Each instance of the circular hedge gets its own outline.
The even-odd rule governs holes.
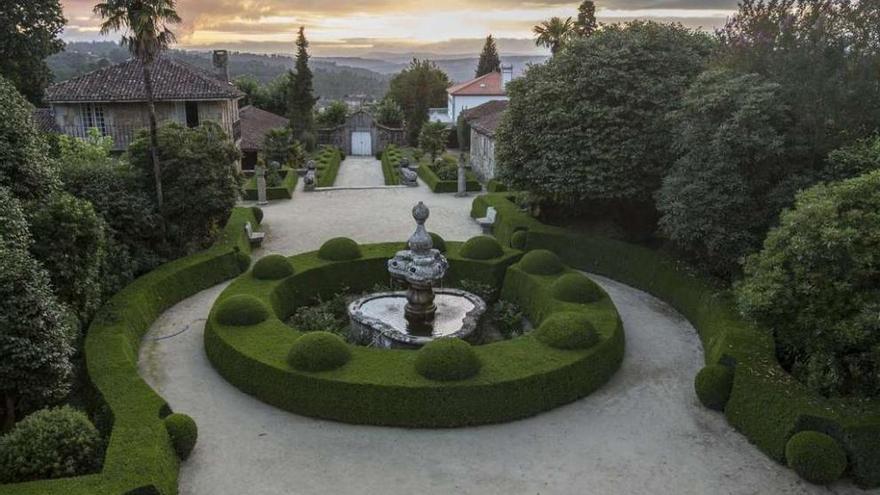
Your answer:
[[[433,247],[442,253],[445,253],[447,250],[446,242],[440,235],[433,232],[428,232],[432,239]]]
[[[591,320],[585,314],[573,312],[554,313],[546,319],[533,334],[537,339],[548,346],[559,349],[570,350],[590,348],[599,342],[599,337]]]
[[[282,255],[275,254],[259,259],[254,266],[253,271],[254,277],[260,280],[278,280],[293,275],[294,270],[288,259]]]
[[[316,372],[333,370],[346,364],[351,359],[351,351],[346,343],[337,335],[327,332],[311,332],[302,336],[295,341],[289,352],[288,361],[293,368],[301,371]]]
[[[476,236],[467,241],[461,248],[460,255],[465,258],[476,260],[487,260],[501,257],[504,253],[502,246],[498,242],[495,238],[487,236]]]
[[[562,262],[556,254],[551,251],[542,249],[529,252],[525,254],[520,262],[520,268],[527,273],[534,275],[555,275],[561,273],[565,268]]]
[[[842,476],[847,467],[847,457],[845,452],[836,440],[825,434],[814,431],[802,431],[792,436],[786,444],[785,453],[788,465],[804,479],[815,484],[827,484],[837,480]]]
[[[197,442],[198,432],[197,426],[195,422],[190,416],[183,414],[176,413],[168,416],[163,420],[164,424],[176,453],[181,460],[188,459]]]
[[[481,368],[481,363],[471,345],[463,340],[456,338],[442,338],[434,341],[426,345],[418,351],[415,363],[416,371],[426,378],[439,381],[454,381],[466,379],[475,376]]]
[[[719,411],[723,411],[730,396],[733,384],[734,375],[733,370],[726,366],[722,365],[710,365],[701,369],[695,379],[695,391],[701,403],[708,408]]]
[[[327,240],[319,249],[318,255],[321,259],[329,261],[346,261],[361,258],[362,254],[359,246],[353,239],[342,237]]]
[[[527,242],[527,230],[516,230],[512,235],[510,240],[510,244],[512,248],[520,250],[524,250],[526,246]]]
[[[586,304],[598,301],[602,296],[602,290],[591,280],[582,274],[572,273],[561,276],[554,284],[552,290],[554,298],[565,302]]]
[[[225,325],[236,326],[249,326],[258,324],[264,322],[269,316],[269,311],[265,304],[259,299],[253,296],[245,294],[239,294],[231,297],[221,302],[218,308],[217,318],[219,322]]]

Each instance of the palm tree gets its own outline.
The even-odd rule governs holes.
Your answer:
[[[550,48],[554,56],[569,38],[570,39],[574,32],[574,24],[570,16],[564,20],[559,17],[553,17],[550,19],[542,22],[533,28],[533,31],[536,36],[536,45]]]
[[[175,10],[175,0],[107,0],[94,6],[94,13],[100,15],[103,20],[101,34],[106,34],[117,31],[124,31],[121,42],[141,64],[149,114],[150,146],[158,205],[161,211],[163,203],[160,163],[158,153],[158,136],[157,121],[151,75],[152,64],[169,45],[175,41],[175,36],[167,25],[180,23],[181,19]]]

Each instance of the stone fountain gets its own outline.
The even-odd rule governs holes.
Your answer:
[[[349,309],[351,324],[350,340],[359,344],[385,348],[415,348],[420,347],[437,338],[446,337],[468,338],[475,331],[480,318],[487,308],[485,302],[476,295],[461,290],[440,288],[449,265],[445,256],[433,247],[433,241],[425,226],[430,213],[426,205],[420,201],[413,209],[412,214],[418,226],[408,241],[408,249],[398,252],[387,264],[390,275],[407,286],[406,292],[388,292],[372,294],[351,303]]]

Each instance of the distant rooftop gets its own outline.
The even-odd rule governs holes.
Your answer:
[[[504,113],[508,109],[509,101],[495,100],[497,101],[491,101],[464,111],[463,116],[470,127],[483,134],[493,137]]]
[[[240,114],[242,133],[242,138],[240,146],[243,151],[257,151],[262,150],[264,140],[269,131],[277,128],[286,127],[289,123],[288,119],[270,112],[251,106],[246,106],[240,110]]]
[[[91,72],[47,87],[45,100],[50,103],[77,102],[141,102],[146,101],[142,72],[142,65],[136,58],[125,62]],[[182,62],[163,57],[153,62],[151,78],[156,101],[205,100],[239,99],[245,95],[231,83],[217,78],[209,72]]]
[[[447,89],[448,93],[455,96],[501,96],[506,95],[506,91],[504,87],[502,74],[499,72],[493,72],[477,78],[451,87]]]

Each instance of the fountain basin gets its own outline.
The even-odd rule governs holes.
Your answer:
[[[407,291],[375,293],[352,302],[349,306],[351,325],[349,337],[351,342],[361,345],[380,348],[419,348],[434,340],[445,337],[466,339],[472,335],[477,328],[480,319],[486,310],[486,303],[479,297],[468,292],[456,289],[439,289],[434,291],[434,304],[437,308],[429,334],[421,334],[412,329],[405,316],[405,308],[407,304]]]

